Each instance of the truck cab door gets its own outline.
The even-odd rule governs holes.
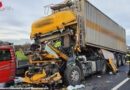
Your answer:
[[[8,82],[9,81],[14,80],[15,76],[16,69],[14,68],[16,68],[15,65],[15,60],[13,52],[14,51],[10,48],[4,47],[6,48],[2,47],[4,48],[0,48],[0,83]]]

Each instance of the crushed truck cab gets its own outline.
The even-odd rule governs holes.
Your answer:
[[[124,64],[124,60],[126,51],[126,44],[125,31],[122,27],[117,24],[88,2],[89,1],[83,0],[76,0],[72,3],[71,0],[64,3],[52,6],[51,8],[53,13],[49,16],[43,18],[37,21],[32,24],[32,29],[30,37],[34,40],[34,42],[31,46],[30,48],[31,52],[28,53],[29,61],[31,65],[28,70],[25,74],[25,78],[23,80],[24,82],[34,84],[52,84],[54,85],[62,82],[67,85],[71,84],[72,85],[80,84],[80,81],[86,77],[97,72],[104,73],[108,71],[112,71],[114,73],[118,72],[117,71],[117,67],[118,67]]]
[[[76,17],[74,13],[75,12],[69,11],[61,11],[63,12],[59,12],[55,14],[49,16],[39,20],[32,24],[32,28],[31,37],[32,38],[36,37],[33,35],[38,34],[39,36],[39,34],[44,36],[46,34],[50,33],[51,35],[51,32],[57,32],[55,31],[62,29],[60,30],[64,29],[65,26],[74,22],[75,20],[76,22]]]

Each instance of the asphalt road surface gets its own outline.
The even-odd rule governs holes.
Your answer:
[[[90,77],[87,77],[85,81],[85,84],[86,88],[84,89],[89,90],[130,90],[130,80],[127,76],[128,69],[128,65],[126,63],[125,65],[120,67],[119,70],[119,72],[115,75],[111,74],[99,75],[101,74],[96,74]]]
[[[100,75],[102,74],[97,74],[90,76],[85,79],[86,80],[81,83],[84,85],[85,85],[85,89],[85,90],[126,90],[130,90],[130,78],[127,77],[127,75],[128,69],[129,69],[127,64],[124,64],[126,65],[120,67],[119,69],[118,67],[119,71],[116,75],[110,74]],[[80,90],[81,89],[79,89],[76,90]],[[83,90],[84,90],[84,89],[82,89],[81,90]]]

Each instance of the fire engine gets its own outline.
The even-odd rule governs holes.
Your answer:
[[[13,44],[8,42],[2,42],[1,40],[0,45],[0,75],[1,79],[0,77],[0,83],[5,83],[3,82],[12,83],[14,81],[16,74],[16,65],[15,58],[16,60],[13,48]]]
[[[25,72],[28,68],[28,64],[29,66],[28,60],[18,60],[16,56],[17,56],[15,52],[14,46],[13,43],[0,41],[0,78],[1,76],[0,81],[0,83],[4,83],[4,86],[7,87],[14,84],[14,80],[17,74],[18,75],[20,73],[24,73],[24,70]]]

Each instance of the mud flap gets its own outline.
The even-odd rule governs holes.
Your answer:
[[[109,63],[106,64],[113,70],[114,73],[118,72],[117,71],[117,69],[114,55],[112,52],[102,49],[101,50],[103,55],[106,60],[108,60]]]
[[[113,64],[113,59],[109,58],[108,61],[109,59],[109,63],[114,73],[118,72],[117,71],[117,69],[114,63]]]

